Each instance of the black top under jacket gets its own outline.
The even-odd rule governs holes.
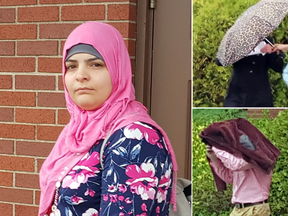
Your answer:
[[[224,107],[273,107],[273,98],[270,84],[269,80],[268,71],[270,68],[277,72],[282,73],[284,64],[283,60],[285,56],[282,52],[278,55],[275,51],[274,53],[262,55],[262,54],[247,56],[233,64],[233,70],[228,89],[225,99],[224,103]]]

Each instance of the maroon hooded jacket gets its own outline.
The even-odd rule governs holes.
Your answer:
[[[240,153],[243,159],[250,163],[256,164],[263,169],[266,173],[270,173],[273,169],[275,165],[277,158],[280,154],[280,152],[259,130],[247,120],[242,118],[238,118],[220,122],[213,123],[203,130],[199,135],[204,143],[207,145],[213,146],[217,148],[228,152],[234,155]],[[220,191],[226,189],[226,184],[214,171],[212,167],[211,167],[215,182],[217,190]]]

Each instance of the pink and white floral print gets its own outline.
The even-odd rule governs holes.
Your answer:
[[[107,202],[108,200],[108,195],[107,194],[103,194],[102,196],[104,201]]]
[[[139,214],[135,215],[137,216],[148,216],[146,212],[143,213]]]
[[[159,136],[157,132],[151,127],[147,125],[140,122],[135,122],[125,127],[124,132],[125,137],[131,139],[133,139],[142,140],[144,137],[146,141],[151,144],[157,144],[159,140]]]
[[[131,177],[126,182],[130,187],[131,192],[141,196],[142,200],[154,199],[156,191],[153,187],[155,187],[158,183],[158,179],[155,175],[155,169],[152,163],[142,163],[140,167],[136,165],[128,165],[125,172],[128,177]]]
[[[62,187],[66,188],[77,189],[79,188],[82,183],[86,183],[89,177],[93,177],[97,173],[99,173],[99,168],[93,166],[98,165],[100,161],[99,158],[99,153],[97,152],[93,152],[92,154],[87,156],[87,153],[80,161],[68,174],[63,180],[62,183]]]
[[[83,216],[99,216],[99,214],[97,210],[93,208],[90,208],[81,215]]]
[[[159,215],[160,211],[160,207],[158,205],[156,208],[156,213],[158,213]]]
[[[114,193],[113,192],[117,191],[117,186],[113,184],[109,185],[108,186],[108,192]]]
[[[156,196],[158,204],[159,203],[161,203],[161,202],[166,200],[167,195],[168,191],[167,189],[170,187],[171,183],[171,169],[168,169],[162,177],[161,175],[161,178],[159,182],[157,194]]]
[[[128,196],[125,200],[125,203],[128,204],[132,204],[133,202],[133,200],[129,197]]]
[[[127,188],[125,184],[119,184],[118,191],[119,189],[119,192],[125,193],[127,190]]]
[[[104,151],[104,169],[100,170],[99,152],[103,141],[97,141],[90,151],[76,164],[64,179],[58,192],[59,196],[57,209],[60,209],[58,216],[71,216],[75,215],[84,216],[97,216],[101,215],[110,216],[133,216],[165,216],[169,215],[169,204],[171,193],[172,171],[172,162],[165,146],[164,140],[160,133],[154,128],[144,123],[136,122],[121,129],[114,133],[108,141]]]
[[[147,205],[144,203],[142,203],[141,207],[142,211],[149,211],[147,209]]]
[[[67,188],[74,189],[78,189],[82,183],[86,183],[89,177],[93,177],[94,176],[96,172],[92,169],[88,167],[84,166],[75,166],[62,181],[62,187]]]
[[[111,194],[109,195],[110,197],[110,202],[114,203],[118,201],[118,195],[116,194]]]
[[[124,196],[119,196],[118,199],[119,200],[123,202],[125,198]]]
[[[92,152],[91,156],[88,152],[79,162],[78,165],[80,166],[82,165],[91,167],[92,166],[98,165],[100,162],[100,156],[99,152]]]
[[[71,199],[72,204],[76,205],[74,204],[79,204],[84,202],[84,199],[81,197],[79,197],[75,195],[74,194],[71,198]]]
[[[92,197],[96,196],[95,195],[95,191],[91,190],[92,189],[87,188],[86,192],[84,194],[85,196],[89,196],[88,195]]]
[[[59,209],[56,209],[53,211],[54,212],[49,215],[56,216],[61,216],[61,211],[60,213]]]

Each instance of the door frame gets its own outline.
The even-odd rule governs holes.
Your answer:
[[[136,55],[134,79],[136,99],[144,105],[148,109],[148,113],[150,114],[151,106],[151,95],[152,75],[153,55],[152,57],[153,49],[153,25],[154,9],[150,9],[150,0],[137,0],[137,23],[136,46]]]
[[[151,100],[152,78],[153,56],[154,19],[154,9],[150,9],[150,0],[137,0],[137,18],[136,51],[136,56],[135,67],[134,80],[136,99],[144,105],[148,110],[148,112],[151,116]],[[191,117],[192,113],[191,90],[187,98],[188,102],[188,106],[191,110],[188,109],[188,116],[187,116],[190,121],[187,121],[187,129],[189,132],[187,135],[186,140],[188,141],[188,145],[186,145],[186,150],[187,154],[183,155],[188,163],[185,166],[185,174],[184,178],[191,179],[192,161],[192,144],[191,129],[192,119]],[[189,84],[190,90],[192,86],[191,80]],[[191,39],[191,33],[190,36]]]

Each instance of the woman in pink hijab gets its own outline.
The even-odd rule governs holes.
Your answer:
[[[173,150],[169,140],[163,129],[154,122],[147,113],[147,109],[140,103],[135,100],[134,88],[132,82],[132,74],[129,55],[121,34],[112,26],[98,22],[87,22],[77,27],[69,36],[64,46],[63,55],[63,78],[67,108],[71,116],[70,121],[62,131],[54,147],[42,166],[40,173],[40,179],[41,195],[39,211],[39,216],[54,216],[58,215],[67,216],[113,216],[136,215],[143,216],[154,215],[164,216],[169,215],[169,204],[175,204],[176,200],[175,191],[175,185],[177,165]],[[103,156],[100,159],[100,150],[105,138],[108,139],[104,147]],[[103,167],[99,163],[103,161]]]

